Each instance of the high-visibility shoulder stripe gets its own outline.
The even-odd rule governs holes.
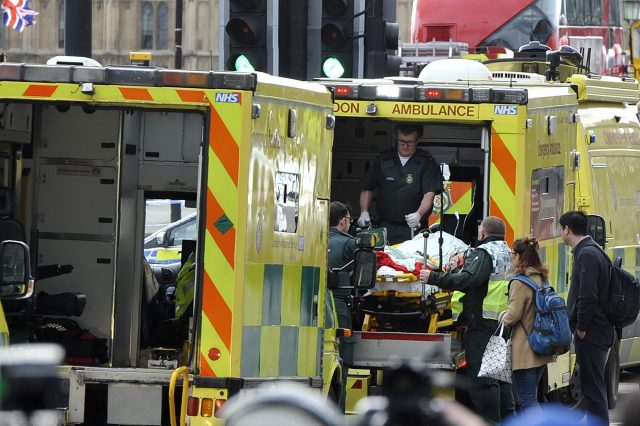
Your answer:
[[[239,149],[237,143],[213,104],[211,104],[211,123],[209,139],[210,146],[225,168],[236,186],[238,183],[239,157]]]
[[[229,307],[215,285],[209,274],[205,272],[204,276],[203,297],[203,313],[207,316],[228,350],[231,348],[231,337],[232,315],[231,311]]]
[[[201,103],[206,101],[206,96],[204,91],[200,90],[190,90],[176,89],[177,94],[183,102]]]
[[[207,219],[206,228],[217,244],[232,268],[235,268],[235,240],[236,232],[233,224],[220,205],[213,193],[209,190],[207,194]]]
[[[55,85],[32,84],[27,87],[28,88],[24,91],[23,96],[34,97],[51,97],[59,86]]]
[[[498,206],[493,196],[490,196],[490,216],[496,216],[500,218],[504,221],[506,228],[506,233],[505,240],[510,246],[514,240],[514,230],[509,221]]]
[[[511,154],[505,145],[502,139],[498,133],[494,133],[492,136],[492,161],[496,166],[509,187],[511,192],[515,194],[516,186],[516,161]]]
[[[200,374],[204,376],[212,377],[216,377],[216,375],[209,365],[203,353],[200,353]]]
[[[122,95],[125,99],[132,100],[137,100],[150,101],[154,100],[150,93],[148,89],[144,88],[120,87],[119,89]]]

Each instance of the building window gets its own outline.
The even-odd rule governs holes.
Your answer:
[[[65,0],[61,0],[58,4],[58,48],[65,48]]]
[[[158,5],[157,22],[157,28],[156,49],[168,49],[168,20],[169,18],[168,7],[167,3],[163,2]]]
[[[142,9],[142,49],[153,49],[153,5],[149,2],[143,2]]]
[[[151,50],[159,50],[168,49],[169,45],[169,9],[168,2],[164,1],[159,2],[155,1],[144,1],[142,4],[142,24],[141,45],[142,49]]]

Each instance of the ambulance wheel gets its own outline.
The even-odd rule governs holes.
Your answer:
[[[335,406],[342,410],[344,413],[344,407],[340,407],[340,402],[341,386],[339,380],[335,377],[334,377],[328,391],[327,399],[335,404]]]
[[[617,341],[613,346],[610,352],[605,368],[605,379],[608,403],[608,408],[613,409],[616,407],[618,399],[618,391],[620,376],[620,360]]]
[[[580,373],[580,368],[578,363],[576,362],[568,385],[557,390],[550,392],[547,396],[549,401],[561,403],[572,408],[576,408],[580,406],[583,398],[581,390]]]

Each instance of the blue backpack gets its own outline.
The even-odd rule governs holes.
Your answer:
[[[552,287],[546,282],[540,287],[532,280],[528,277],[522,274],[514,278],[526,284],[534,291],[536,311],[534,319],[533,328],[529,334],[525,329],[530,346],[535,354],[542,355],[561,355],[569,351],[572,338],[568,317],[568,310],[564,299],[558,295]]]

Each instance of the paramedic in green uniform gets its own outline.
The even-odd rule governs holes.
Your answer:
[[[357,223],[361,228],[371,225],[369,210],[373,196],[373,191],[377,189],[377,206],[379,226],[387,228],[387,242],[392,245],[411,239],[411,229],[417,229],[426,224],[433,205],[434,196],[442,191],[443,183],[439,167],[428,152],[417,149],[418,141],[422,134],[422,126],[398,124],[395,130],[397,150],[380,154],[373,163],[368,173],[363,177],[360,198],[361,213]]]
[[[330,205],[330,226],[328,236],[328,269],[341,268],[354,259],[354,255],[356,248],[356,241],[354,237],[347,233],[351,224],[351,216],[349,207],[341,202],[333,201]],[[351,310],[349,307],[351,296],[351,289],[346,289],[336,288],[332,290],[338,321],[338,327],[343,328],[352,329],[352,321]],[[353,358],[353,337],[349,336],[345,336],[340,341],[339,351],[344,364],[342,382],[346,386],[347,371],[349,369],[345,366],[352,364]],[[344,409],[346,393],[344,387],[339,398],[340,407]]]
[[[484,417],[490,424],[495,425],[514,412],[514,402],[511,385],[506,383],[484,377],[478,377],[484,351],[491,336],[498,327],[498,316],[508,305],[508,276],[511,266],[511,250],[505,241],[506,225],[499,217],[489,216],[481,222],[478,233],[478,246],[466,254],[463,268],[447,272],[440,272],[425,270],[420,271],[420,279],[424,282],[451,291],[465,293],[461,299],[462,311],[458,319],[462,334],[461,342],[467,364],[466,375],[471,387],[468,391],[472,396],[472,403],[476,412]]]

